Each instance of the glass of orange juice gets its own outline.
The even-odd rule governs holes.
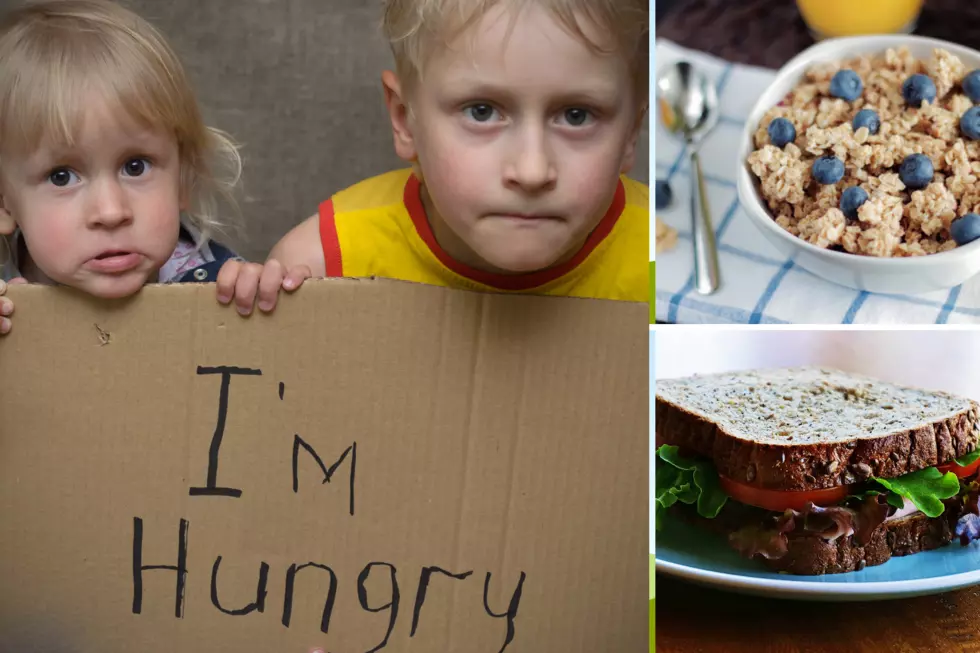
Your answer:
[[[803,18],[814,37],[818,39],[868,34],[910,33],[914,30],[923,4],[923,0],[797,0],[798,7]]]

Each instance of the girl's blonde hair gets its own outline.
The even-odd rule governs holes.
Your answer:
[[[197,101],[181,63],[160,32],[136,14],[107,0],[47,0],[32,2],[7,14],[0,25],[0,152],[27,154],[47,139],[70,147],[84,117],[87,99],[94,93],[141,124],[171,133],[177,142],[180,159],[180,184],[188,219],[201,235],[202,242],[220,228],[232,225],[217,218],[219,200],[225,198],[237,215],[234,193],[241,177],[241,161],[236,144],[224,132],[205,126]]]
[[[521,10],[533,5],[539,5],[551,11],[562,26],[596,52],[603,54],[621,54],[631,62],[638,102],[646,105],[649,82],[649,0],[384,0],[383,32],[391,46],[398,74],[404,84],[412,85],[421,79],[426,60],[434,48],[447,46],[487,14],[494,7],[503,4],[511,10],[511,20],[515,21]],[[588,36],[586,25],[596,25],[615,45],[615,51],[605,47]]]

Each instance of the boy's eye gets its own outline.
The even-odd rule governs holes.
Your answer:
[[[495,111],[493,107],[487,104],[476,104],[466,108],[466,111],[472,119],[478,122],[486,122],[493,118]]]
[[[588,110],[580,108],[571,108],[564,111],[564,119],[569,125],[576,126],[581,126],[586,123],[591,116]]]
[[[150,165],[146,159],[138,158],[134,158],[126,162],[123,167],[123,171],[126,175],[136,177],[143,175],[149,169]]]
[[[73,177],[77,178],[73,172],[66,168],[59,168],[52,171],[49,175],[48,180],[54,185],[58,187],[64,187],[69,185],[73,181]]]

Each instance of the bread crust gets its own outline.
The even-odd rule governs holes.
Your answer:
[[[670,444],[711,459],[719,474],[740,483],[761,489],[795,491],[822,489],[864,481],[870,477],[891,478],[948,462],[975,450],[980,439],[980,405],[970,399],[968,407],[946,418],[889,434],[828,443],[782,444],[754,442],[727,431],[718,424],[658,396],[655,403],[656,446]]]
[[[772,560],[759,556],[755,558],[771,570],[797,575],[818,575],[850,572],[885,563],[892,558],[934,549],[950,544],[955,538],[955,524],[963,512],[961,503],[955,499],[944,502],[945,512],[937,518],[930,518],[920,512],[898,519],[883,522],[874,530],[868,543],[862,546],[855,542],[853,536],[845,536],[831,542],[811,533],[801,536],[791,533],[788,539],[788,549],[785,556]],[[722,520],[702,518],[687,506],[677,504],[671,508],[671,514],[726,536],[736,528],[735,524]]]

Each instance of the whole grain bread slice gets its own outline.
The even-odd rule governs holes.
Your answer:
[[[720,475],[758,488],[792,491],[820,489],[863,481],[870,477],[891,478],[950,461],[974,450],[980,439],[980,406],[975,401],[944,392],[905,387],[838,370],[811,367],[743,371],[656,381],[656,445],[670,444],[712,459]]]
[[[936,518],[930,518],[920,512],[902,518],[885,521],[874,530],[869,541],[862,547],[849,534],[830,542],[813,533],[800,537],[789,537],[786,555],[776,559],[767,559],[761,556],[754,558],[771,570],[798,575],[818,575],[850,572],[885,563],[893,557],[909,555],[946,546],[955,539],[955,524],[964,511],[953,501],[947,501],[944,513]],[[670,509],[673,515],[726,536],[737,528],[737,524],[723,519],[707,519],[699,516],[688,505],[676,504]]]

